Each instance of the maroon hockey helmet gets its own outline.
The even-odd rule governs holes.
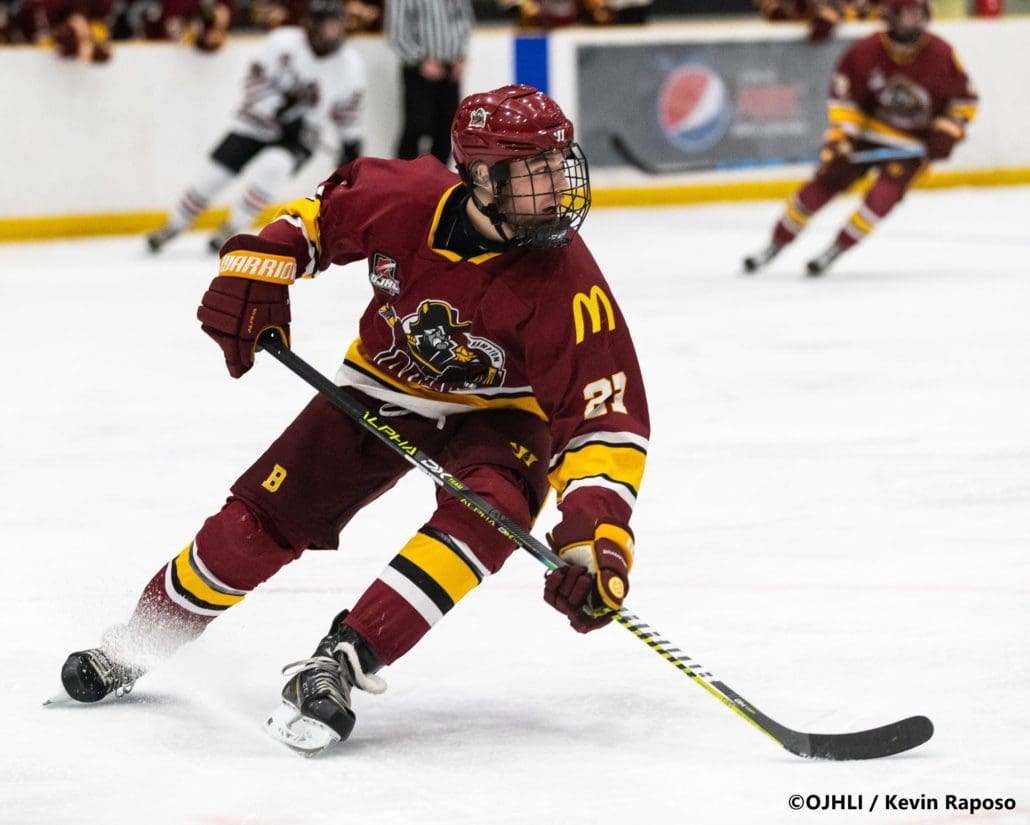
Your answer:
[[[468,188],[477,207],[485,214],[509,245],[547,248],[566,245],[582,223],[590,206],[589,176],[586,160],[574,137],[573,124],[554,100],[542,92],[528,85],[512,84],[487,92],[470,95],[461,102],[452,124],[452,152],[458,171]],[[477,195],[472,168],[479,163],[486,164],[493,187],[491,203],[484,203]],[[551,206],[542,211],[540,203],[551,200]]]
[[[558,105],[550,97],[528,85],[513,84],[488,92],[470,95],[461,102],[452,124],[452,151],[459,170],[476,159],[491,165],[520,158],[534,157],[552,149],[565,149],[573,143],[574,130],[572,124]]]
[[[889,37],[896,42],[903,44],[913,43],[921,37],[931,17],[932,13],[930,0],[881,0],[880,15],[887,25]],[[915,9],[922,12],[923,22],[916,26],[901,26],[901,14],[907,9]]]

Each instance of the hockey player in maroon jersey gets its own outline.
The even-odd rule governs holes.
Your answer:
[[[292,203],[257,235],[236,235],[222,247],[219,271],[197,310],[203,329],[221,346],[230,375],[240,378],[253,365],[256,339],[268,327],[290,335],[289,283],[365,258],[373,295],[335,381],[445,465],[450,473],[528,530],[553,487],[561,517],[547,538],[571,566],[547,573],[543,597],[583,633],[605,625],[628,591],[634,544],[629,524],[644,469],[649,430],[645,392],[626,320],[578,231],[591,202],[587,167],[570,122],[552,99],[530,87],[515,84],[463,100],[451,128],[457,176],[430,155],[413,161],[360,159],[342,167],[320,186],[315,197]],[[211,621],[308,548],[337,548],[340,531],[359,510],[392,487],[410,466],[319,395],[232,487],[229,501],[147,585],[128,624],[109,631],[100,647],[70,654],[61,675],[69,695],[86,703],[126,691],[154,659],[195,636]],[[312,656],[293,665],[268,729],[296,749],[316,752],[348,736],[354,724],[350,689],[378,692],[386,687],[376,671],[403,656],[467,593],[500,568],[515,545],[441,491],[435,512],[349,610],[338,614]]]
[[[831,83],[828,107],[829,124],[815,177],[789,199],[768,246],[743,262],[746,272],[755,272],[779,254],[800,232],[820,208],[875,169],[876,177],[859,207],[828,248],[806,265],[809,276],[820,276],[834,260],[864,238],[894,208],[929,163],[948,158],[957,143],[964,139],[967,125],[975,116],[978,98],[970,80],[949,43],[925,30],[930,18],[929,0],[883,0],[881,12],[888,30],[859,40],[841,57]],[[887,147],[911,156],[877,163],[856,163],[851,160],[852,151]]]

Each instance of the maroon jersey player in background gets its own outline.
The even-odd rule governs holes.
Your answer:
[[[203,329],[222,347],[230,375],[241,377],[253,364],[256,337],[269,326],[289,333],[289,281],[366,258],[373,294],[336,381],[447,467],[448,471],[528,530],[553,486],[562,518],[547,538],[571,566],[547,574],[544,597],[582,633],[605,625],[627,592],[634,545],[629,525],[644,467],[649,431],[645,392],[627,324],[603,276],[578,232],[591,202],[587,166],[568,119],[552,98],[519,84],[465,98],[452,124],[453,151],[460,178],[430,155],[412,161],[359,159],[338,169],[311,198],[293,203],[258,235],[235,235],[222,247],[220,269],[197,310]],[[199,634],[207,624],[308,548],[336,548],[340,531],[356,512],[391,487],[411,467],[318,395],[231,489],[229,501],[147,585],[128,624],[109,631],[100,647],[71,654],[62,671],[63,684],[73,698],[87,702],[127,691],[154,659]],[[351,608],[335,617],[313,656],[293,666],[268,730],[297,749],[316,752],[348,736],[354,724],[351,688],[380,692],[386,685],[375,672],[402,656],[469,591],[501,567],[514,545],[455,499],[439,492],[435,511]]]
[[[838,194],[845,191],[875,167],[877,175],[863,202],[827,250],[807,264],[808,275],[820,276],[837,257],[867,236],[901,199],[929,163],[948,158],[975,115],[978,98],[970,80],[949,43],[925,30],[930,18],[929,0],[882,0],[881,13],[887,24],[887,32],[870,35],[851,46],[840,59],[831,83],[829,106],[829,124],[815,177],[790,198],[767,247],[744,261],[745,270],[752,273],[766,264],[797,236],[815,213]],[[886,147],[923,154],[919,156],[874,164],[851,162],[852,151]]]

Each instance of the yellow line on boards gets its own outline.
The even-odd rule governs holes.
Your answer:
[[[593,205],[597,207],[641,207],[687,205],[721,202],[775,200],[787,197],[801,185],[801,180],[780,179],[757,181],[726,181],[703,183],[658,184],[621,187],[598,187],[593,190]],[[103,236],[141,234],[156,229],[166,217],[164,212],[143,211],[119,213],[42,216],[34,217],[0,217],[0,243]],[[949,171],[929,172],[916,183],[917,189],[939,189],[965,186],[982,187],[1030,185],[1030,168],[1011,169]],[[207,210],[192,228],[209,231],[221,224],[228,216],[227,208]],[[258,221],[259,225],[271,219],[278,206],[266,210]]]
[[[140,212],[113,213],[0,218],[0,242],[50,240],[48,239],[140,234],[152,231],[163,223],[166,212]],[[204,212],[193,228],[202,229],[214,229],[228,217],[228,209],[215,209]]]
[[[759,181],[731,181],[609,188],[599,187],[593,191],[593,205],[599,207],[624,207],[677,205],[741,201],[769,200],[785,198],[795,191],[804,181],[796,179],[780,179]],[[1030,185],[1030,168],[1020,169],[947,171],[928,173],[917,182],[916,189],[937,189],[967,186],[980,187]]]

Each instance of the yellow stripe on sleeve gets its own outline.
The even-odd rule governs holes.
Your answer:
[[[302,222],[308,238],[313,245],[317,254],[321,256],[321,245],[319,227],[317,219],[321,208],[321,201],[311,198],[302,198],[283,205],[275,214],[275,218],[286,216],[295,217]]]
[[[978,105],[971,103],[953,103],[948,106],[948,113],[953,116],[957,117],[968,123],[974,120],[978,112]]]
[[[828,120],[831,126],[842,126],[846,124],[864,125],[868,117],[852,104],[841,103],[834,101],[830,101],[827,108]]]
[[[873,140],[879,140],[894,145],[915,145],[919,143],[908,133],[897,129],[878,119],[870,117],[852,108],[829,104],[829,118],[831,125],[841,127],[852,126],[858,129],[863,137]]]
[[[646,461],[646,454],[634,448],[597,443],[589,445],[581,449],[568,453],[558,467],[549,474],[550,483],[559,493],[565,489],[569,482],[577,479],[600,475],[606,476],[614,481],[628,485],[636,493],[640,486]]]

